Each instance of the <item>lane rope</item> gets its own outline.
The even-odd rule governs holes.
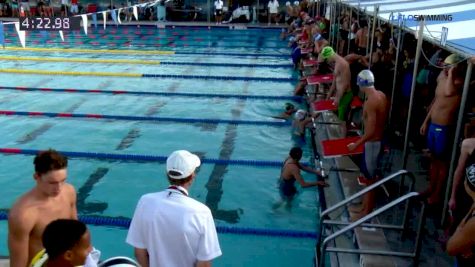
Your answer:
[[[289,96],[285,95],[283,96],[261,95],[251,95],[229,94],[219,94],[197,93],[188,93],[166,92],[157,92],[137,91],[115,90],[107,90],[85,89],[61,88],[41,88],[23,87],[15,86],[17,87],[0,86],[0,90],[32,91],[38,91],[48,93],[48,92],[69,93],[82,93],[105,94],[110,94],[117,95],[121,94],[132,95],[157,96],[168,96],[191,97],[220,98],[254,99],[281,100],[288,100],[301,101],[302,97],[298,96]]]
[[[286,78],[262,77],[255,77],[233,76],[219,76],[197,75],[186,75],[164,74],[151,74],[129,73],[107,72],[93,72],[71,71],[53,71],[49,70],[15,69],[0,69],[0,73],[30,74],[49,75],[79,76],[95,76],[106,77],[110,76],[115,77],[125,77],[148,78],[159,78],[182,79],[193,79],[216,80],[228,80],[251,81],[260,81],[279,82],[283,82],[285,83],[294,81],[294,79],[290,77]]]
[[[289,63],[285,64],[253,64],[225,63],[211,63],[205,62],[201,63],[191,62],[157,61],[159,60],[139,60],[117,59],[101,59],[79,58],[46,57],[27,57],[5,56],[0,56],[0,60],[13,61],[27,61],[50,62],[65,62],[88,63],[115,63],[134,64],[157,65],[187,65],[196,66],[237,67],[249,67],[256,68],[260,67],[267,68],[280,68],[293,66]]]
[[[151,162],[165,163],[167,158],[166,156],[134,154],[125,154],[105,153],[91,152],[69,151],[58,151],[64,155],[73,158],[100,159],[111,160]],[[208,158],[201,158],[201,162],[207,164],[228,165],[247,166],[270,167],[280,168],[283,164],[279,161],[250,160],[227,160]],[[34,156],[43,150],[32,149],[10,148],[0,148],[0,153],[5,154],[30,155]]]
[[[216,226],[217,232],[221,234],[228,234],[245,235],[262,236],[275,237],[309,239],[316,239],[318,235],[315,232],[298,230],[271,229],[261,228],[236,227],[224,226]],[[102,226],[117,227],[124,229],[128,229],[130,227],[131,219],[124,217],[98,216],[100,215],[79,215],[79,220],[88,225]],[[3,210],[0,213],[0,220],[8,220],[8,215],[7,211]]]
[[[290,122],[284,120],[266,121],[241,120],[223,119],[214,119],[192,118],[166,117],[138,116],[115,115],[95,114],[67,113],[40,112],[34,111],[22,111],[0,110],[0,115],[11,116],[25,116],[34,118],[37,117],[45,117],[68,118],[81,118],[96,119],[109,120],[138,121],[163,122],[193,123],[198,123],[219,124],[223,123],[239,125],[272,126],[282,127],[290,125]]]

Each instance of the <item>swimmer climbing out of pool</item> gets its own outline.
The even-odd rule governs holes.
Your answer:
[[[273,116],[273,118],[282,119],[288,119],[292,117],[292,116],[297,110],[293,104],[288,102],[284,104],[284,111],[280,114],[277,116]]]
[[[303,152],[300,147],[294,147],[289,151],[289,156],[283,163],[279,180],[279,189],[283,200],[289,204],[297,192],[295,185],[296,180],[303,188],[315,186],[323,186],[325,187],[329,185],[324,181],[314,181],[308,182],[304,180],[300,173],[300,169],[301,170],[319,175],[321,178],[322,174],[321,171],[308,167],[303,165],[299,162],[302,157]]]

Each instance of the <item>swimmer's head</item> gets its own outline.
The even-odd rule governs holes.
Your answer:
[[[305,110],[301,110],[301,109],[297,111],[295,115],[295,118],[298,120],[304,120],[307,115],[307,112]]]
[[[318,58],[318,61],[321,62],[330,60],[336,54],[332,47],[328,46],[327,46],[323,48]]]
[[[299,1],[294,1],[294,5],[297,6],[299,5]]]
[[[289,1],[287,1],[286,4],[286,6],[291,6],[291,2]]]
[[[286,103],[284,107],[285,111],[290,111],[295,110],[295,106],[291,103]]]
[[[369,70],[364,70],[360,72],[357,77],[357,85],[360,87],[370,87],[374,86],[374,83],[375,79],[373,73]]]
[[[290,150],[289,155],[290,157],[295,160],[298,161],[302,158],[303,152],[301,148],[299,147],[294,147]]]

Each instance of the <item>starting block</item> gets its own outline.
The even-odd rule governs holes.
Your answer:
[[[363,106],[363,102],[362,101],[358,96],[354,96],[351,103],[350,104],[350,108],[352,109],[361,108]]]
[[[349,151],[347,146],[351,143],[355,143],[361,137],[346,137],[348,138],[337,139],[325,140],[321,141],[322,148],[323,152],[323,157],[326,158],[332,158],[350,155],[353,155],[362,154],[365,147],[361,145],[356,148],[352,151]]]
[[[312,52],[312,48],[307,48],[305,49],[301,49],[301,53],[302,55],[311,53]]]
[[[303,60],[303,67],[310,67],[318,65],[318,61],[317,60],[305,59],[307,60]]]
[[[333,104],[334,100],[323,100],[319,101],[313,102],[313,106],[314,110],[318,112],[329,111],[333,111],[337,110],[337,107]],[[361,100],[358,96],[354,96],[351,103],[350,104],[350,108],[353,109],[360,108],[363,106],[363,102]]]
[[[307,77],[307,83],[308,85],[323,84],[328,83],[332,83],[334,78],[333,74],[327,74],[323,75],[314,75]]]
[[[315,111],[317,112],[332,111],[337,110],[337,108],[334,104],[334,102],[331,98],[330,100],[326,100],[316,101],[312,104]]]

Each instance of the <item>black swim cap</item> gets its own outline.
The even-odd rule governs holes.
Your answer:
[[[300,147],[294,147],[290,150],[289,154],[291,158],[298,161],[299,160],[302,158],[303,151],[302,150]]]
[[[288,111],[296,108],[295,107],[292,103],[286,103],[285,106],[285,110]]]

